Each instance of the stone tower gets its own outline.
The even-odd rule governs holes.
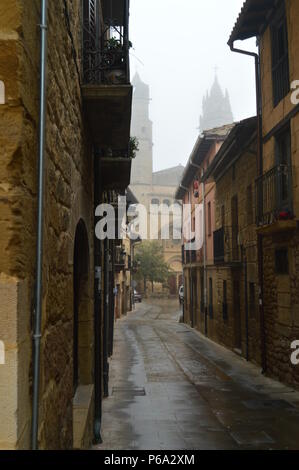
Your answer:
[[[149,117],[149,109],[150,95],[149,86],[143,83],[138,73],[136,73],[132,82],[134,88],[133,103],[132,118],[131,135],[137,137],[139,141],[139,151],[135,159],[133,160],[131,178],[131,185],[152,185],[153,161],[153,137],[152,132],[153,124]]]
[[[200,119],[200,132],[222,126],[223,125],[232,123],[234,119],[230,103],[229,95],[227,89],[225,93],[223,93],[216,74],[210,93],[207,92],[205,97],[203,98],[202,109],[203,113]]]

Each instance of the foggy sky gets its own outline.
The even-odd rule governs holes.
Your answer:
[[[150,85],[151,95],[150,116],[154,125],[154,169],[158,170],[181,164],[185,165],[197,138],[203,96],[213,83],[216,66],[219,81],[223,90],[228,89],[235,121],[240,120],[255,114],[255,82],[254,59],[231,52],[227,44],[231,31],[245,0],[131,0],[130,36],[133,46],[131,53],[131,75],[137,70],[143,80]],[[254,40],[238,43],[243,48],[254,49]]]

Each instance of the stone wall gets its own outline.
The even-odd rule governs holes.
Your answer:
[[[272,229],[270,234],[263,233],[264,269],[264,303],[267,369],[268,373],[278,379],[295,387],[299,387],[299,367],[292,365],[290,360],[291,352],[291,341],[299,339],[299,317],[298,276],[299,272],[298,259],[298,230],[294,228],[290,231],[276,232]],[[268,27],[261,40],[261,67],[263,102],[263,135],[267,134],[285,118],[294,107],[291,101],[291,91],[275,108],[273,104],[271,61],[271,38],[270,27]],[[286,12],[288,27],[289,51],[289,62],[290,82],[298,79],[299,69],[297,58],[298,54],[299,34],[298,24],[299,14],[299,8],[297,0],[286,0]],[[290,120],[291,140],[291,159],[292,181],[293,211],[296,219],[298,219],[299,207],[299,194],[298,190],[299,174],[298,144],[299,126],[299,115],[297,114]],[[275,152],[275,136],[264,142],[263,155],[263,167],[265,173],[276,165]],[[275,250],[281,248],[288,248],[289,274],[280,274],[276,272],[275,263]],[[280,227],[283,228],[283,220]]]
[[[264,247],[264,302],[266,346],[267,372],[281,381],[295,387],[299,387],[299,370],[298,366],[292,365],[290,358],[291,354],[291,343],[299,338],[299,300],[298,289],[299,233],[295,233],[275,234],[271,236],[264,237],[263,243]],[[290,273],[285,275],[277,274],[275,270],[275,249],[283,247],[288,247],[289,267]]]
[[[216,217],[216,229],[222,228],[222,206],[224,206],[225,229],[227,240],[226,246],[228,250],[228,261],[232,259],[232,242],[231,238],[232,216],[231,202],[233,197],[237,195],[238,203],[239,243],[238,254],[239,265],[228,264],[224,266],[218,266],[211,275],[213,279],[214,291],[214,323],[218,324],[213,329],[213,339],[233,350],[236,346],[236,329],[240,328],[242,356],[246,356],[246,303],[248,307],[249,360],[260,364],[261,359],[260,346],[260,328],[258,306],[258,286],[257,239],[255,221],[255,197],[256,159],[255,154],[245,152],[236,162],[234,168],[230,167],[216,185],[215,209]],[[223,281],[227,282],[227,319],[223,319]],[[236,310],[234,299],[234,282],[239,282],[239,293],[240,311]],[[254,284],[254,309],[250,313],[249,296],[249,283]],[[245,292],[245,257],[247,261],[247,302]],[[251,214],[248,213],[248,199],[249,187],[251,187]],[[237,324],[240,320],[240,327]],[[243,256],[241,251],[242,244]]]
[[[228,256],[226,263],[215,265],[211,253],[207,261],[207,325],[205,325],[205,316],[201,309],[202,298],[200,277],[202,273],[202,267],[192,267],[192,275],[196,280],[197,287],[194,296],[192,309],[190,294],[190,267],[185,266],[185,291],[187,298],[185,302],[185,323],[192,324],[192,310],[194,327],[203,333],[207,332],[209,338],[231,349],[236,349],[236,334],[237,320],[240,320],[241,348],[242,355],[246,356],[246,317],[245,278],[244,261],[246,255],[247,261],[247,274],[248,302],[249,300],[249,283],[253,283],[255,287],[254,310],[248,313],[249,359],[256,363],[261,363],[260,338],[260,328],[258,306],[258,275],[257,252],[257,239],[255,221],[255,199],[254,195],[256,174],[256,159],[254,154],[246,152],[236,161],[234,171],[231,166],[216,184],[215,195],[215,200],[212,199],[214,219],[212,225],[214,231],[222,227],[222,206],[224,206],[225,232],[228,239],[226,246],[228,250]],[[238,198],[239,240],[243,247],[243,261],[240,251],[238,266],[228,262],[231,258],[231,235],[232,217],[231,200],[236,194]],[[240,308],[237,312],[234,300],[234,281],[239,281]],[[226,280],[227,290],[227,318],[223,318],[223,284]],[[248,210],[247,189],[251,184],[252,208],[252,213],[249,219]],[[210,278],[212,282],[212,312],[210,308]],[[213,237],[209,237],[209,244],[213,244]]]
[[[0,221],[1,225],[0,244],[1,297],[0,318],[0,340],[5,340],[7,363],[0,367],[0,399],[2,404],[0,414],[0,448],[28,448],[30,444],[31,396],[31,342],[32,308],[34,297],[36,230],[36,213],[39,87],[39,1],[6,0],[0,4],[0,79],[4,82],[6,90],[6,105],[0,105]],[[43,320],[42,325],[40,415],[40,428],[39,439],[41,448],[71,448],[73,439],[72,412],[73,384],[73,273],[74,241],[77,225],[81,219],[84,223],[89,237],[89,269],[93,274],[93,164],[91,147],[84,129],[80,85],[72,53],[70,37],[67,32],[63,2],[49,2],[48,28],[47,119],[45,179],[45,195]],[[81,54],[81,0],[76,0],[68,4],[75,49],[80,60]],[[92,282],[88,294],[90,305],[87,314],[92,315]]]

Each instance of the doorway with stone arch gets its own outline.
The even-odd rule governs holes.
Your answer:
[[[73,394],[75,395],[79,385],[88,385],[93,383],[93,320],[91,294],[91,285],[89,259],[89,248],[88,237],[85,224],[81,218],[76,228],[74,248],[73,283]]]

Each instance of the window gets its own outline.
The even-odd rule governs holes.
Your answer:
[[[256,313],[256,309],[255,292],[255,284],[251,282],[249,284],[249,313],[251,317],[255,317]]]
[[[273,94],[273,104],[275,108],[279,103],[288,93],[290,89],[289,70],[288,43],[288,37],[287,22],[285,8],[285,2],[283,1],[281,6],[278,10],[271,28],[272,48],[272,72]]]
[[[168,207],[170,207],[171,204],[169,200],[168,199],[164,199],[166,200],[163,200],[163,204],[167,206]]]
[[[253,222],[253,206],[252,187],[250,184],[247,188],[246,207],[247,205],[247,221],[248,225],[251,225]]]
[[[151,204],[154,205],[159,205],[160,203],[159,199],[152,199]]]
[[[195,233],[195,217],[193,217],[192,220],[192,225],[191,230],[192,228],[192,233]]]
[[[209,278],[209,314],[210,318],[213,318],[213,283],[212,278]]]
[[[212,226],[211,209],[211,202],[209,202],[208,205],[208,236],[211,236],[212,232]]]
[[[225,279],[223,282],[223,306],[222,304],[223,320],[225,320],[225,322],[228,318],[228,313],[227,296],[227,282]]]
[[[287,248],[283,248],[281,249],[277,249],[275,252],[275,270],[277,274],[285,275],[289,274],[289,265],[288,254],[288,250]]]
[[[289,165],[291,160],[291,139],[290,128],[288,124],[288,127],[283,129],[283,131],[276,135],[276,163],[279,165]]]

